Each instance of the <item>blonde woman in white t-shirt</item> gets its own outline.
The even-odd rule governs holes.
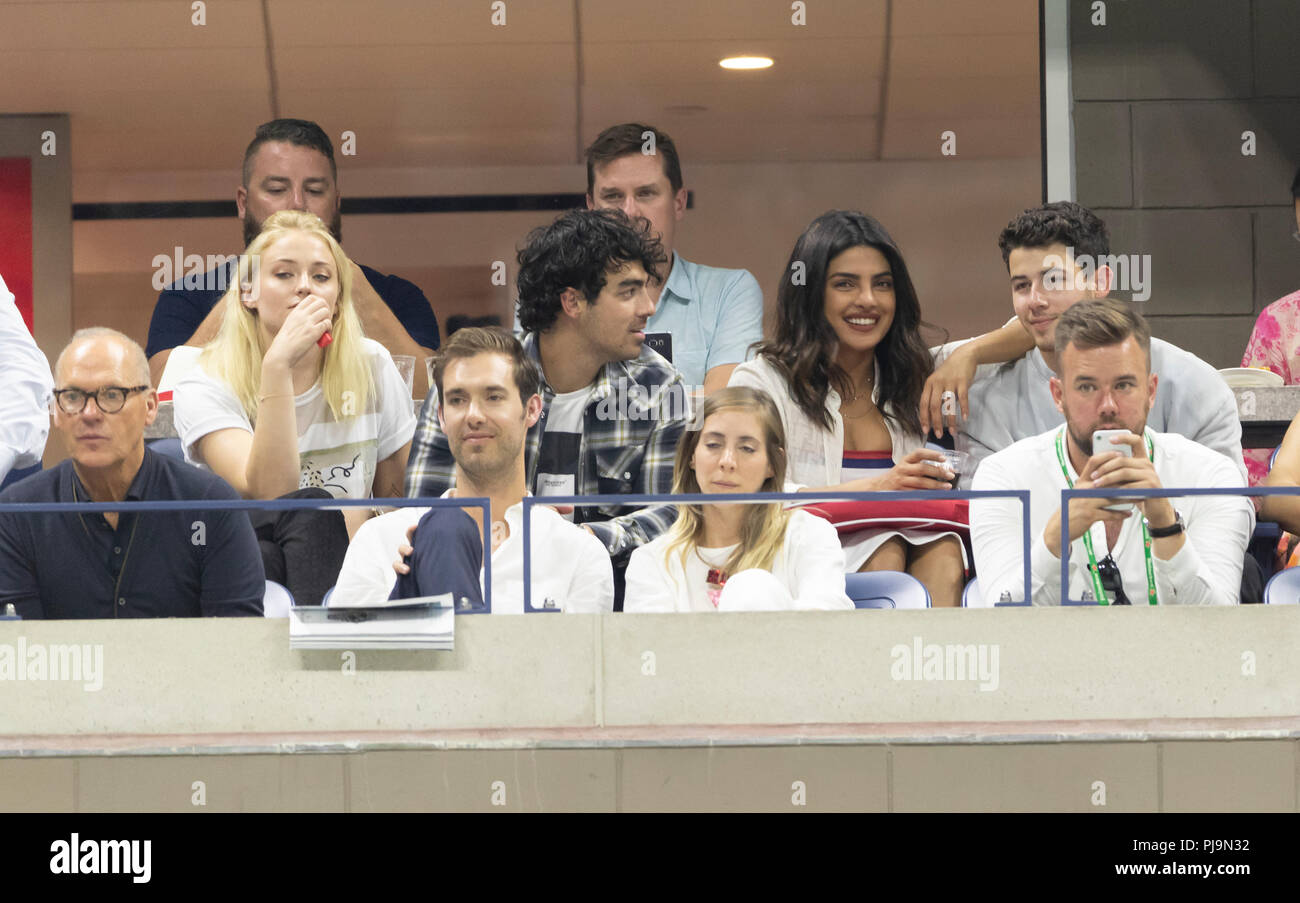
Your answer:
[[[776,503],[680,505],[677,521],[668,532],[633,552],[626,575],[625,612],[717,611],[854,608],[845,593],[843,553],[834,527],[817,516]],[[733,386],[710,395],[704,403],[702,426],[684,433],[677,447],[674,494],[781,492],[785,477],[786,451],[780,416],[769,395],[759,390]]]
[[[409,393],[384,347],[364,337],[351,295],[351,268],[344,252],[319,217],[302,211],[281,211],[269,217],[238,263],[238,276],[221,301],[225,308],[218,336],[202,350],[197,369],[177,384],[174,395],[175,423],[188,459],[222,477],[246,498],[400,496],[415,422]],[[344,514],[323,511],[253,513],[269,578],[287,583],[298,604],[316,604],[337,574],[349,538],[370,511],[349,507]]]

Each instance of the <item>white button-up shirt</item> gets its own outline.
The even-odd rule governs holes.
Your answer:
[[[1254,528],[1254,509],[1248,497],[1237,495],[1212,495],[1169,499],[1186,523],[1187,541],[1168,561],[1152,555],[1159,604],[1237,605],[1246,549]],[[975,474],[973,490],[1022,489],[1030,490],[1031,590],[1033,604],[1060,604],[1060,548],[1048,549],[1043,538],[1045,524],[1060,507],[1060,492],[1068,487],[1054,448],[1059,427],[1016,443],[986,459]],[[970,506],[971,535],[982,598],[969,604],[991,606],[1007,591],[1012,600],[1023,601],[1022,507],[1018,499],[972,499]],[[1154,467],[1163,488],[1244,487],[1244,478],[1232,460],[1181,435],[1148,430],[1155,448]],[[1121,574],[1125,592],[1133,606],[1148,603],[1140,507],[1123,522],[1113,550],[1107,546],[1104,522],[1092,524],[1092,542],[1098,562],[1111,552]],[[1070,598],[1078,600],[1093,589],[1082,536],[1071,545],[1069,568]],[[1078,480],[1066,453],[1071,482]]]
[[[611,560],[602,542],[582,528],[571,524],[550,508],[536,504],[532,509],[530,537],[532,581],[531,605],[542,609],[548,600],[565,612],[591,613],[613,611],[613,578]],[[399,546],[406,544],[406,531],[431,509],[407,506],[365,521],[350,544],[336,585],[328,603],[332,607],[376,603],[388,599],[397,578],[392,566]],[[491,613],[523,614],[523,565],[522,502],[508,507],[504,515],[510,534],[491,555],[492,575]]]

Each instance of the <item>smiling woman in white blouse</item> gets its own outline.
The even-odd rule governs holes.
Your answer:
[[[921,306],[900,249],[880,223],[860,212],[836,210],[815,218],[796,243],[778,289],[775,338],[758,346],[756,358],[735,368],[729,384],[766,390],[776,401],[789,443],[790,465],[787,490],[825,491],[948,490],[955,478],[940,452],[926,448],[918,410],[925,381],[934,368],[932,354],[921,339]],[[956,533],[868,528],[843,537],[848,571],[905,570],[926,585],[936,605],[957,606],[964,580],[965,552]]]
[[[632,553],[626,576],[625,612],[717,611],[854,608],[845,593],[844,559],[835,528],[821,517],[773,503],[680,505],[677,521],[668,532]],[[675,460],[674,494],[739,494],[782,491],[786,468],[785,440],[779,413],[769,395],[756,389],[733,387],[712,394],[704,403],[702,426],[683,433]]]

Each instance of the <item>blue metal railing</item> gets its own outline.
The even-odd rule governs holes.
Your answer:
[[[0,513],[29,514],[54,513],[96,513],[117,512],[121,513],[208,510],[224,511],[235,510],[302,510],[306,509],[337,510],[348,507],[405,507],[452,508],[479,507],[483,513],[484,567],[484,608],[461,611],[458,607],[457,613],[491,613],[491,520],[490,499],[484,497],[462,498],[402,498],[370,499],[285,499],[221,500],[211,499],[122,502],[75,502],[10,503],[0,504]]]
[[[1027,605],[1030,597],[1030,492],[1026,490],[937,491],[929,490],[863,492],[831,491],[788,493],[716,494],[681,495],[655,494],[612,496],[526,496],[523,500],[523,555],[524,609],[526,613],[558,610],[534,608],[531,603],[531,508],[536,505],[595,506],[626,506],[702,504],[707,503],[764,503],[793,501],[802,502],[858,500],[894,502],[977,499],[998,497],[1019,499],[1022,506],[1023,545],[1026,551],[1023,562],[1023,573],[1026,602],[1017,604]]]
[[[1203,488],[1118,489],[1114,487],[1087,489],[1061,489],[1061,520],[1064,525],[1069,523],[1068,505],[1072,498],[1104,498],[1128,501],[1149,498],[1178,498],[1199,496],[1234,495],[1252,497],[1300,495],[1300,487],[1225,487]],[[1071,543],[1068,529],[1061,529],[1059,554],[1061,590],[1060,598],[1063,605],[1106,607],[1100,605],[1100,601],[1074,600],[1069,597],[1069,563]],[[1028,560],[1028,546],[1026,546],[1026,560]]]

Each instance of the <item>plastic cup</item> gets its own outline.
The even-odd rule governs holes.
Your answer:
[[[408,397],[412,397],[415,361],[415,357],[411,355],[391,355],[394,363],[406,386]]]
[[[946,449],[932,449],[940,452],[944,458],[943,462],[931,460],[926,462],[938,468],[945,466],[955,474],[952,482],[955,487],[961,476],[969,467],[971,460],[970,454],[966,452]]]

